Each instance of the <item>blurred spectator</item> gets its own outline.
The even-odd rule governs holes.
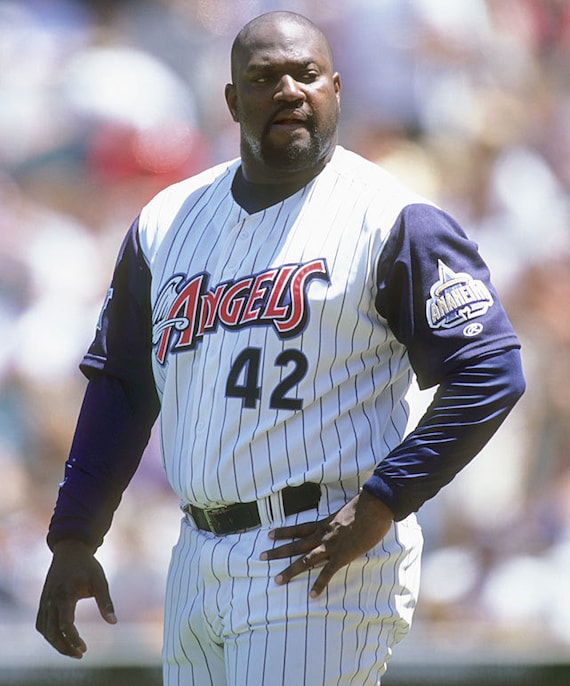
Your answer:
[[[570,327],[567,305],[570,299],[570,4],[562,0],[347,0],[343,2],[256,0],[3,0],[0,5],[0,356],[0,622],[32,622],[48,558],[44,537],[85,384],[76,367],[92,335],[120,241],[141,206],[163,186],[237,154],[237,131],[223,105],[223,86],[229,79],[228,48],[236,29],[257,13],[281,8],[304,12],[328,32],[343,83],[342,143],[394,171],[415,188],[449,207],[480,245],[521,339],[530,392],[484,453],[459,478],[458,485],[420,513],[423,528],[430,529],[418,622],[485,622],[494,635],[529,635],[529,624],[549,633],[544,637],[570,645],[570,597],[556,607],[536,590],[570,575]],[[152,541],[174,535],[178,518],[153,439],[102,552],[114,586],[124,586],[124,619],[160,622],[165,561]],[[144,587],[148,603],[140,607],[140,587]],[[428,399],[418,392],[418,413]],[[133,568],[132,559],[147,561]]]

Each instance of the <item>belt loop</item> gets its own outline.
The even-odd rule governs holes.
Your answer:
[[[272,526],[275,522],[282,521],[284,517],[283,504],[281,494],[281,492],[270,495],[257,501],[261,524],[267,526]]]
[[[273,494],[269,498],[273,515],[273,522],[282,522],[286,516],[284,508],[283,499],[283,490]]]

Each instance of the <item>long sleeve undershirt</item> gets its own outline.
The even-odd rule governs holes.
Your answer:
[[[375,495],[391,508],[396,520],[400,520],[419,509],[424,502],[434,496],[456,476],[458,472],[472,460],[497,430],[525,389],[519,351],[512,349],[477,359],[451,375],[439,387],[430,406],[416,428],[376,468],[372,477],[365,483],[364,488]]]
[[[130,396],[124,383],[115,377],[101,373],[93,376],[88,383],[64,475],[48,535],[48,545],[52,548],[60,540],[68,538],[78,539],[96,549],[101,543],[112,522],[113,515],[121,500],[123,493],[138,467],[159,410],[154,389],[142,390],[136,403]]]

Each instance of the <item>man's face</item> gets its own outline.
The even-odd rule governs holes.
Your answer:
[[[294,23],[286,22],[258,27],[236,53],[233,64],[233,83],[226,86],[226,98],[234,120],[240,123],[242,161],[251,180],[264,181],[263,175],[268,171],[286,179],[291,173],[308,171],[319,166],[330,157],[336,143],[340,95],[340,77],[333,73],[330,57],[326,44],[318,34]]]

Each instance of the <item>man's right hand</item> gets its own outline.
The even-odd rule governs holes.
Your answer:
[[[79,634],[75,625],[75,610],[78,600],[93,597],[104,620],[111,624],[117,623],[107,581],[103,570],[90,548],[80,541],[64,540],[55,545],[52,563],[48,572],[40,600],[36,624],[36,628],[54,648],[64,655],[80,659],[87,650],[87,646]]]

